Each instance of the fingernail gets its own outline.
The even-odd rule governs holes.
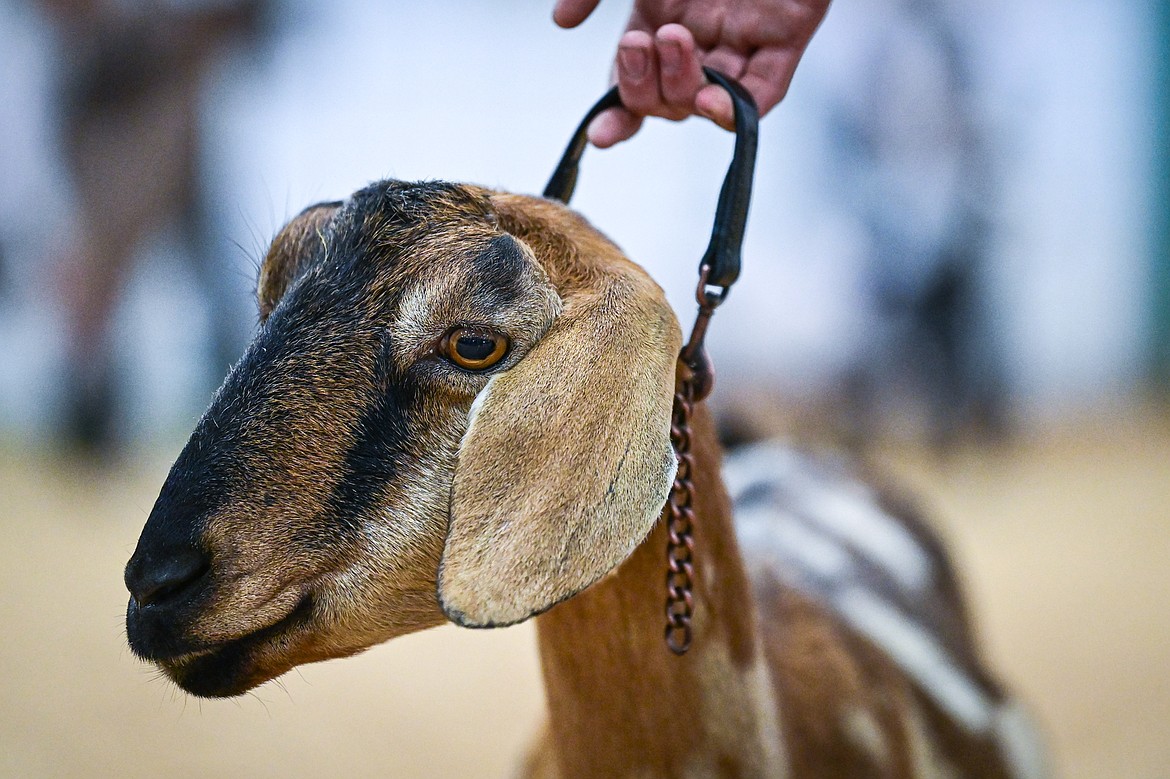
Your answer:
[[[645,76],[648,68],[648,57],[644,50],[637,48],[621,48],[618,54],[619,66],[623,74],[634,80],[640,80]]]
[[[682,67],[682,49],[678,42],[669,40],[665,41],[659,41],[658,50],[662,70],[666,73],[674,74],[680,71]]]

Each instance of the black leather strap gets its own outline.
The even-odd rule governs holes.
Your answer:
[[[587,131],[589,126],[596,117],[605,110],[622,105],[618,87],[614,86],[590,109],[575,131],[564,153],[543,192],[544,197],[568,204],[575,189],[580,161],[587,144]]]
[[[720,192],[711,239],[700,263],[700,271],[707,266],[706,285],[722,289],[716,295],[721,301],[739,275],[742,243],[750,200],[758,136],[758,111],[752,96],[734,80],[711,68],[703,68],[708,80],[726,90],[731,98],[734,110],[736,139],[732,161]],[[543,193],[545,197],[568,203],[573,193],[578,175],[580,161],[587,143],[586,135],[589,124],[603,111],[622,104],[618,90],[615,86],[591,108],[578,127]]]

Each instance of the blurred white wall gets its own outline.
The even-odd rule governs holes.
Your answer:
[[[551,3],[392,2],[285,0],[282,30],[266,53],[239,57],[221,67],[206,99],[211,180],[227,248],[239,269],[241,300],[249,294],[255,260],[283,221],[311,202],[340,198],[378,177],[462,179],[517,191],[538,192],[574,126],[602,90],[629,4],[608,0],[580,30],[562,31],[550,23]],[[1010,378],[1024,415],[1074,408],[1115,396],[1139,377],[1145,333],[1148,127],[1146,9],[1100,0],[1034,0],[1024,5],[992,0],[952,4],[969,20],[964,33],[980,57],[978,86],[1002,167],[995,215],[1000,228],[991,265],[1001,336],[1010,358]],[[811,394],[838,378],[864,326],[857,281],[865,237],[830,185],[825,132],[826,94],[847,88],[856,73],[856,42],[873,7],[867,0],[836,0],[785,101],[763,124],[755,195],[741,281],[713,325],[713,345],[724,376],[778,382],[791,393]],[[10,246],[16,290],[0,300],[0,428],[41,430],[59,350],[37,252],[15,235],[46,239],[39,217],[67,200],[53,156],[44,95],[52,69],[52,48],[34,16],[15,0],[0,0],[0,65],[8,75],[0,89],[0,232]],[[587,152],[575,205],[658,278],[683,318],[689,320],[696,263],[706,244],[715,199],[731,148],[730,137],[695,119],[679,125],[653,120],[636,139],[613,150]],[[146,252],[151,258],[133,282],[119,324],[142,432],[195,412],[202,396],[183,395],[197,373],[204,315],[163,241]]]

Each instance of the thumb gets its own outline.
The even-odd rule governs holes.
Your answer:
[[[696,95],[694,107],[697,113],[711,120],[724,129],[731,131],[735,130],[734,117],[734,110],[731,98],[723,88],[713,84],[709,84],[701,89]]]
[[[580,25],[595,9],[601,0],[557,0],[553,13],[553,20],[558,26],[568,29]]]

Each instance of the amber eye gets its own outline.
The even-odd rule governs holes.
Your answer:
[[[506,353],[509,343],[505,336],[485,330],[459,328],[452,331],[445,337],[442,347],[444,354],[459,367],[472,371],[482,370],[497,364]]]

